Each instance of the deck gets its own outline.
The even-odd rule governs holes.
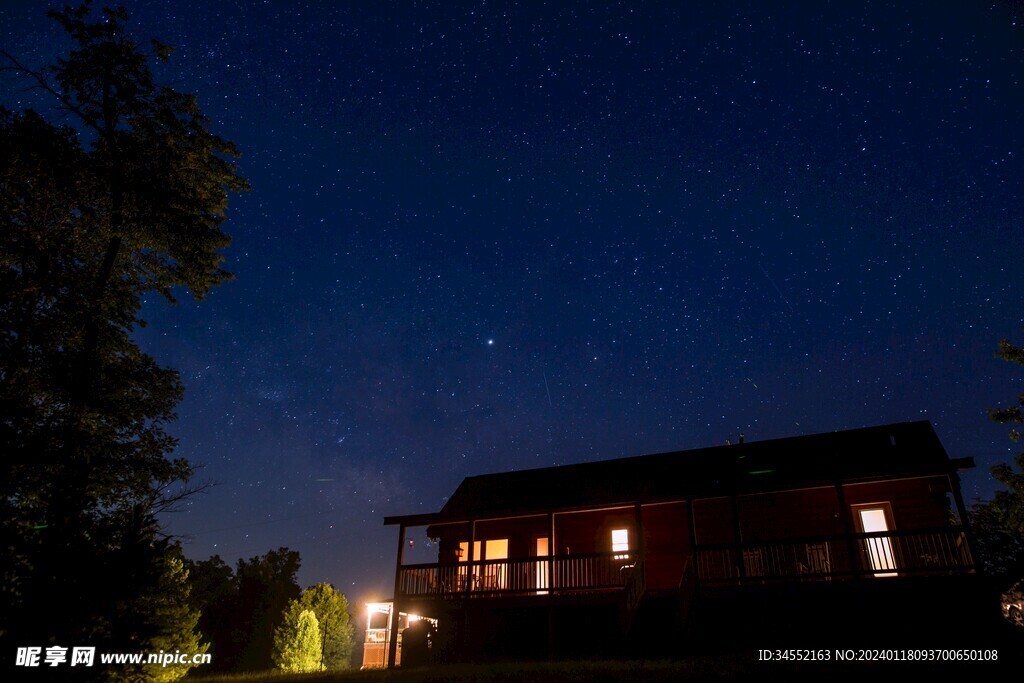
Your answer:
[[[690,561],[680,571],[680,586],[687,578],[686,573],[693,569],[692,581],[698,586],[708,586],[801,581],[827,581],[848,579],[974,573],[974,563],[963,529],[956,526],[930,529],[809,537],[780,541],[698,545],[693,550]],[[400,597],[453,599],[516,596],[541,596],[616,591],[643,585],[643,558],[636,553],[593,553],[465,562],[404,565],[399,570],[398,593]]]

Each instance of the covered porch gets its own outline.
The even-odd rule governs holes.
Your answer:
[[[843,484],[769,493],[748,493],[671,501],[635,502],[480,519],[450,519],[438,514],[388,518],[400,527],[395,597],[457,599],[540,596],[620,590],[673,590],[691,583],[704,586],[753,582],[834,580],[970,572],[975,568],[966,529],[958,523],[965,513],[957,488],[948,478],[934,476],[883,482]],[[424,527],[437,548],[437,562],[407,564],[403,562],[409,528]]]

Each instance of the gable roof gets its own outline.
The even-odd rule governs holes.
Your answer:
[[[841,483],[945,474],[954,469],[930,422],[920,421],[787,438],[590,462],[586,463],[466,477],[438,514],[385,518],[385,524],[429,524],[529,514],[583,507],[786,490]]]

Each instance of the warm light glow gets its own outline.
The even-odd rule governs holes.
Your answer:
[[[493,564],[494,560],[508,560],[508,538],[505,539],[492,539],[484,541],[474,541],[473,548],[473,590],[496,590],[505,588],[507,584],[507,564]],[[459,544],[457,554],[459,562],[469,562],[469,547],[468,542],[464,541]],[[481,567],[481,561],[493,561]],[[460,576],[465,577],[466,572],[460,569]]]
[[[864,539],[869,559],[875,576],[883,577],[896,576],[896,564],[891,543],[889,537],[875,537]],[[864,533],[887,532],[889,529],[884,508],[863,508],[858,511]]]
[[[367,625],[363,647],[364,651],[362,668],[382,668],[387,665],[392,626],[391,622],[392,602],[365,602],[367,613]],[[399,612],[397,628],[398,633],[397,638],[398,647],[396,655],[396,663],[401,664],[401,652],[402,632],[409,626],[419,621],[425,621],[437,627],[438,619],[403,612]]]
[[[385,632],[388,626],[389,620],[389,616],[382,619],[378,616],[376,620],[374,619],[375,615],[390,615],[391,611],[391,602],[366,602],[367,622],[367,642],[382,642],[386,639]]]
[[[464,541],[459,543],[459,549],[457,552],[459,561],[469,561],[469,546],[468,542]],[[473,545],[473,561],[479,561],[482,559],[481,554],[481,541],[475,541]]]
[[[629,542],[629,536],[628,529],[615,529],[611,531],[612,537],[612,551],[616,553],[625,553],[615,555],[615,559],[628,559],[628,553],[630,549]]]
[[[486,541],[485,552],[485,559],[489,560],[504,559],[508,559],[508,539],[493,539]]]
[[[542,595],[547,594],[548,582],[549,561],[537,562],[535,570],[536,587],[538,588],[537,594]],[[549,555],[549,539],[546,537],[541,537],[536,539],[536,555],[539,557],[545,557]]]

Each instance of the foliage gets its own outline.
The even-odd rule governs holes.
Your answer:
[[[204,561],[189,563],[193,607],[201,612],[200,629],[210,640],[212,658],[210,671],[257,671],[271,668],[273,662],[271,656],[275,631],[282,622],[284,609],[301,594],[295,578],[301,561],[298,552],[282,548],[261,556],[239,561],[235,572],[217,556]]]
[[[246,188],[233,163],[234,146],[210,133],[194,97],[155,84],[149,63],[168,59],[169,49],[155,40],[147,52],[126,32],[126,11],[105,9],[97,18],[88,4],[49,13],[71,38],[73,50],[51,66],[32,70],[4,52],[10,68],[52,98],[58,112],[73,125],[49,123],[39,112],[0,110],[0,400],[0,556],[0,635],[41,644],[86,642],[121,651],[147,649],[168,632],[146,608],[163,581],[178,581],[166,572],[175,551],[162,538],[155,516],[185,493],[168,494],[193,472],[187,461],[170,457],[176,442],[165,430],[184,391],[176,370],[161,367],[132,340],[144,295],[154,292],[173,302],[175,288],[184,287],[197,299],[230,276],[220,265],[228,237],[222,230],[228,194]],[[180,612],[185,630],[192,613]]]
[[[343,669],[349,667],[353,644],[353,630],[349,619],[347,598],[328,583],[321,583],[305,589],[299,598],[290,602],[284,614],[282,624],[275,636],[275,652],[280,652],[281,645],[285,642],[280,635],[282,629],[293,629],[303,611],[310,610],[316,615],[323,637],[323,661],[325,669]]]
[[[200,612],[189,605],[190,586],[186,569],[179,548],[164,556],[164,570],[160,578],[160,592],[152,596],[146,606],[162,629],[147,645],[155,652],[203,654],[208,651],[209,643],[201,643],[197,630]],[[145,672],[151,680],[160,683],[175,681],[185,676],[194,665],[188,664],[166,665],[146,665]]]
[[[986,571],[991,574],[1018,577],[1024,576],[1024,451],[1015,457],[1016,472],[1009,464],[999,464],[992,468],[992,476],[1007,488],[997,491],[989,502],[974,505],[971,512],[971,519],[976,535],[978,548]],[[997,423],[1011,425],[1009,436],[1013,442],[1019,443],[1022,437],[1019,425],[1024,424],[1024,394],[1017,396],[1017,404],[989,410],[990,417]],[[1024,347],[1017,347],[1005,339],[999,342],[999,349],[995,355],[1002,360],[1024,366]]]
[[[991,501],[974,504],[968,513],[974,534],[976,553],[985,574],[992,576],[1017,578],[1024,577],[1024,535],[1013,531],[1004,523],[1002,516],[993,506]]]
[[[236,572],[238,595],[237,623],[247,634],[247,640],[240,644],[239,667],[244,670],[261,670],[271,668],[273,664],[271,654],[273,649],[274,633],[289,602],[299,596],[300,592],[296,579],[300,561],[299,553],[282,548],[277,551],[271,551],[262,557],[239,561]]]
[[[199,561],[186,560],[190,587],[190,604],[199,614],[199,630],[209,642],[209,651],[211,655],[211,663],[207,668],[213,671],[229,671],[237,655],[233,652],[232,643],[233,617],[232,613],[237,599],[237,590],[234,580],[234,572],[219,556],[215,555],[206,560]]]
[[[275,633],[275,651],[274,662],[277,667],[287,672],[307,672],[321,670],[321,635],[317,618],[312,609],[301,610],[294,621],[286,619]]]

